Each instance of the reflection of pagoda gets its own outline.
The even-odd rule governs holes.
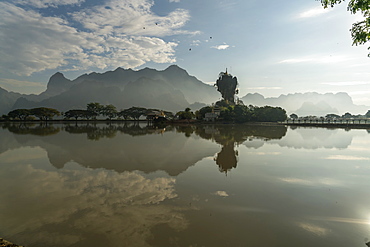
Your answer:
[[[224,145],[223,144],[222,150],[218,153],[216,158],[215,159],[216,163],[219,167],[220,172],[225,172],[226,174],[228,170],[229,172],[232,168],[236,168],[237,164],[237,158],[238,152],[234,150],[234,142],[230,142]]]
[[[230,73],[229,75],[226,68],[226,72],[221,72],[217,81],[216,82],[215,86],[217,86],[217,90],[221,93],[222,97],[226,102],[231,104],[235,104],[235,102],[234,95],[238,93],[237,84],[238,86],[237,78],[232,76]]]

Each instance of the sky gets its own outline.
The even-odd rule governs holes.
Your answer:
[[[347,10],[347,1],[330,9],[323,9],[320,2],[315,0],[197,0],[4,0],[0,0],[0,87],[10,91],[24,93],[39,93],[45,90],[49,79],[55,72],[62,72],[67,78],[72,80],[85,73],[110,71],[119,67],[137,70],[147,67],[163,70],[174,63],[205,83],[214,84],[220,72],[226,70],[239,79],[239,98],[249,93],[259,93],[267,97],[276,97],[283,94],[311,92],[328,93],[347,92],[356,104],[370,105],[370,62],[368,44],[353,47],[349,29],[354,22],[362,20],[362,15],[352,15]]]

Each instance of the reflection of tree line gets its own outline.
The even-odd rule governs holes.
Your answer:
[[[114,138],[118,132],[134,136],[139,136],[162,133],[166,131],[175,131],[179,133],[183,133],[187,138],[194,134],[204,139],[214,141],[222,146],[221,151],[216,155],[215,160],[221,172],[226,172],[237,166],[238,158],[237,160],[238,152],[234,147],[241,144],[247,140],[256,139],[262,139],[266,141],[273,139],[280,139],[286,134],[287,128],[284,126],[271,126],[239,125],[196,125],[170,126],[160,129],[152,126],[135,123],[113,124],[65,124],[60,127],[56,127],[52,124],[29,124],[9,123],[1,126],[3,129],[7,129],[12,133],[24,135],[29,134],[41,136],[53,135],[63,130],[71,134],[86,134],[89,140],[98,140],[102,138]]]
[[[11,132],[15,134],[24,135],[30,134],[32,135],[43,136],[47,136],[56,134],[60,132],[61,128],[53,126],[54,125],[45,124],[41,122],[42,123],[36,124],[16,123],[6,123],[2,125],[2,129],[7,129]]]

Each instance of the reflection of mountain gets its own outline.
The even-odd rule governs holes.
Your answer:
[[[217,145],[208,141],[191,138],[178,134],[169,128],[165,131],[137,125],[102,125],[78,126],[68,125],[60,128],[64,130],[52,136],[28,135],[14,135],[15,140],[22,146],[39,146],[47,151],[50,162],[57,168],[61,168],[68,162],[73,160],[83,166],[93,168],[103,168],[113,170],[119,172],[139,170],[147,173],[162,170],[173,176],[177,175],[186,170],[186,169],[205,157],[213,156],[218,150]],[[8,130],[16,132],[13,127],[7,126]]]
[[[283,140],[277,141],[272,141],[272,143],[277,143],[279,146],[295,148],[312,149],[325,148],[329,149],[333,148],[344,149],[351,145],[352,139],[357,131],[346,131],[343,129],[336,129],[314,128],[297,128],[292,131],[288,131],[287,136]],[[366,133],[364,130],[360,130],[365,134]]]

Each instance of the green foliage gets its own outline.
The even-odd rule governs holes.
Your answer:
[[[107,118],[110,120],[115,117],[116,117],[118,112],[117,113],[116,107],[111,104],[110,104],[108,105],[107,105],[103,107],[101,112],[103,116],[109,117]]]
[[[131,107],[131,108],[123,110],[118,113],[118,116],[122,117],[127,120],[127,119],[131,119],[130,118],[135,120],[139,120],[139,119],[142,115],[146,115],[148,110],[148,109],[140,107]]]
[[[361,12],[364,18],[364,20],[357,22],[352,24],[352,28],[350,29],[353,42],[353,45],[360,45],[364,44],[370,40],[370,0],[350,0],[347,8],[352,14],[356,14],[357,12]],[[339,4],[345,0],[321,0],[322,5],[326,8],[330,6],[330,7],[334,7],[335,4]],[[368,55],[370,58],[370,53]],[[370,50],[370,46],[368,49]]]
[[[64,117],[69,119],[70,118],[75,118],[77,120],[78,118],[82,118],[89,119],[94,116],[91,111],[85,110],[73,109],[75,110],[70,110],[64,113]]]
[[[50,120],[55,116],[59,116],[60,114],[61,113],[57,110],[52,108],[40,107],[38,108],[34,108],[29,111],[31,111],[31,115],[33,115],[41,120],[48,121],[46,120]]]
[[[370,111],[369,109],[365,115],[367,118],[370,118]]]
[[[195,115],[193,112],[192,113],[190,108],[186,108],[185,111],[181,111],[176,113],[176,116],[181,120],[185,120],[183,119],[189,120],[194,118],[195,116]]]
[[[31,110],[27,109],[17,109],[12,111],[11,110],[8,114],[8,118],[9,117],[14,120],[15,119],[23,120],[23,121],[27,119],[31,114]]]
[[[294,113],[292,113],[289,117],[293,119],[298,119],[298,115]]]
[[[340,116],[336,114],[328,114],[324,117],[327,118],[340,118]]]
[[[91,103],[87,104],[87,111],[88,111],[90,116],[92,116],[92,118],[97,119],[95,118],[101,114],[104,107],[104,106],[99,103],[95,102],[93,103]]]
[[[260,122],[274,122],[285,121],[287,118],[286,111],[280,107],[265,106],[263,107],[255,107],[253,111],[252,120]]]
[[[206,113],[212,112],[212,108],[211,106],[207,106],[202,108],[201,109],[196,111],[195,114],[196,119],[201,120],[203,120],[205,116]]]
[[[252,121],[257,122],[274,122],[285,121],[287,118],[286,111],[280,107],[276,107],[266,106],[262,107],[239,105],[227,104],[224,100],[216,103],[220,110],[220,115],[219,120],[223,121],[239,123],[250,122]],[[198,119],[204,119],[206,112],[212,112],[212,107],[208,106],[200,109],[196,114]]]

